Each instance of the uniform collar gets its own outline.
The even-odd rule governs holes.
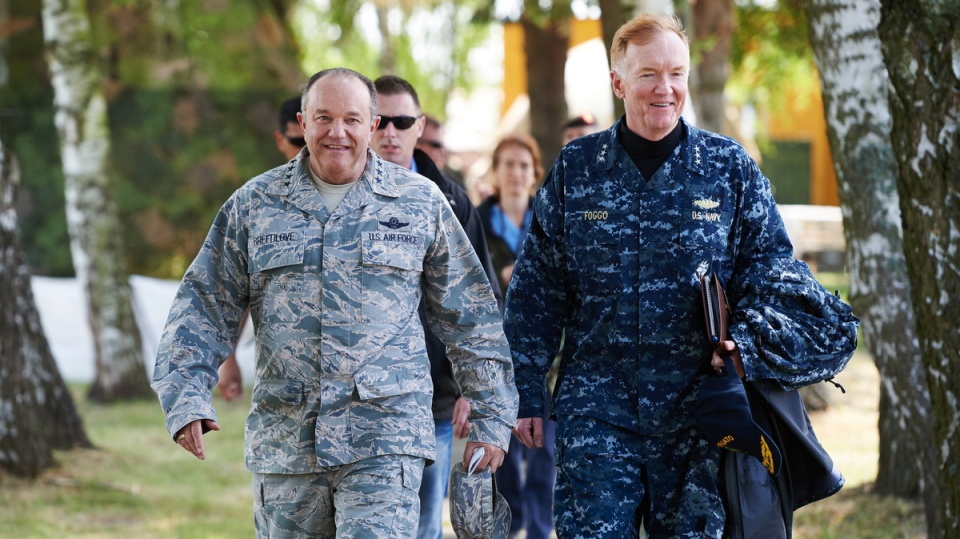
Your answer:
[[[310,189],[315,190],[308,171],[305,167],[309,166],[309,151],[305,148],[299,155],[281,167],[279,177],[265,188],[266,194],[289,197],[301,190]],[[399,190],[393,177],[386,173],[385,161],[368,148],[366,164],[359,181],[367,183],[375,194],[392,197],[399,197]]]
[[[680,158],[685,168],[690,171],[699,175],[705,175],[708,168],[706,145],[706,132],[695,127],[681,117],[680,121],[684,124],[686,135],[680,142]],[[616,162],[629,157],[617,138],[617,132],[623,120],[622,116],[614,125],[604,131],[600,132],[589,167],[595,171],[611,170]]]

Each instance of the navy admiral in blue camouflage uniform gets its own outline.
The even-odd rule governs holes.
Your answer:
[[[726,137],[698,129],[681,118],[688,92],[689,46],[679,22],[673,17],[641,15],[619,28],[611,49],[612,83],[616,96],[625,103],[625,114],[612,128],[580,138],[564,146],[535,199],[533,220],[507,292],[505,322],[521,401],[516,435],[528,446],[542,445],[542,412],[546,398],[545,377],[565,332],[563,355],[551,407],[557,421],[555,519],[559,539],[636,538],[642,525],[650,538],[721,537],[725,516],[717,485],[719,451],[705,440],[694,419],[697,388],[715,365],[723,365],[703,334],[698,275],[715,269],[731,290],[743,289],[745,276],[792,263],[792,249],[766,179],[741,145]],[[762,362],[751,343],[764,339],[761,330],[734,315],[726,345],[741,376],[780,376],[797,385],[822,379],[820,365],[798,362],[772,366]]]
[[[205,458],[202,432],[219,429],[211,400],[218,364],[232,352],[244,312],[249,306],[257,340],[256,370],[251,407],[246,426],[245,461],[253,476],[257,537],[325,537],[413,538],[416,534],[419,512],[418,492],[425,462],[435,457],[430,368],[418,306],[425,297],[430,328],[445,342],[458,384],[472,404],[472,429],[466,445],[465,462],[480,446],[486,451],[479,468],[500,466],[516,417],[517,395],[498,305],[481,264],[444,196],[432,181],[379,158],[367,145],[378,123],[375,88],[369,78],[340,67],[315,74],[305,86],[300,120],[308,146],[297,158],[246,183],[222,207],[197,258],[186,273],[169,316],[152,379],[175,442],[201,459]]]

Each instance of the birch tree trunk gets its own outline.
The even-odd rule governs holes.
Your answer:
[[[929,442],[932,427],[929,394],[919,350],[905,257],[896,182],[898,171],[891,141],[892,120],[887,100],[891,85],[880,50],[877,28],[880,18],[880,1],[811,0],[806,5],[810,36],[822,83],[829,138],[835,163],[844,218],[844,228],[850,272],[850,303],[862,320],[863,337],[881,375],[879,414],[879,463],[875,489],[878,494],[910,497],[925,496],[928,511],[934,507],[934,448]],[[928,513],[928,521],[936,515]]]
[[[145,370],[139,330],[134,316],[122,240],[123,230],[112,194],[107,166],[110,149],[106,104],[101,88],[97,59],[91,46],[90,28],[85,0],[44,0],[43,15],[45,38],[54,93],[55,124],[59,135],[65,184],[67,221],[75,272],[86,296],[88,315],[93,337],[96,366],[94,382],[90,389],[90,399],[100,402],[152,397]]]
[[[879,35],[884,61],[892,83],[889,104],[892,114],[892,147],[898,168],[897,185],[900,201],[906,261],[922,362],[925,367],[933,415],[933,436],[929,442],[936,457],[933,477],[938,493],[936,511],[938,518],[928,520],[929,537],[949,539],[960,537],[960,387],[960,247],[960,92],[960,1],[881,0]]]
[[[43,332],[30,284],[30,272],[20,245],[17,228],[16,193],[19,180],[16,164],[0,140],[0,469],[25,477],[36,477],[44,470],[54,465],[52,450],[91,446],[69,392],[61,377]]]

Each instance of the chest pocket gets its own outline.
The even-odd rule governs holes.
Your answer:
[[[567,243],[570,249],[572,277],[580,293],[585,296],[595,295],[604,296],[621,293],[623,280],[621,263],[620,228],[618,224],[612,221],[585,220],[580,213],[574,218],[568,220],[567,231]]]
[[[418,302],[411,301],[419,290],[425,250],[423,237],[415,234],[395,234],[379,232],[363,238],[361,247],[362,301],[361,311],[365,321],[398,321],[407,314],[416,310]]]
[[[282,242],[278,242],[254,244],[249,262],[249,269],[251,285],[251,309],[269,322],[297,323],[301,316],[304,290],[304,268],[303,264],[305,239],[301,232],[293,232]]]
[[[679,239],[679,243],[689,249],[704,252],[723,250],[728,246],[731,215],[722,202],[714,196],[707,196],[694,193],[689,197],[689,202],[680,214]]]

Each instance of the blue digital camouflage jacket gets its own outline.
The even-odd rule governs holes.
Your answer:
[[[369,153],[364,174],[331,214],[304,168],[309,155],[305,149],[299,157],[246,183],[222,206],[198,256],[187,271],[172,308],[160,346],[153,379],[171,435],[193,420],[216,417],[210,400],[219,365],[233,349],[244,310],[249,306],[256,338],[256,373],[246,430],[245,459],[250,471],[264,473],[307,473],[381,454],[404,454],[434,459],[434,424],[431,409],[432,384],[418,304],[424,295],[432,330],[444,341],[464,396],[473,403],[471,439],[506,448],[516,416],[517,398],[510,359],[497,302],[480,262],[446,200],[433,182]]]
[[[563,355],[552,403],[552,415],[587,415],[639,433],[670,432],[693,423],[697,387],[709,371],[711,347],[705,335],[698,275],[715,270],[725,284],[734,311],[729,332],[741,350],[747,379],[774,379],[789,388],[826,379],[844,367],[855,347],[857,322],[848,306],[821,288],[803,263],[792,259],[792,248],[766,179],[738,142],[684,123],[685,138],[652,178],[644,179],[617,139],[619,121],[610,129],[581,138],[564,147],[535,198],[534,219],[508,287],[504,325],[511,348],[520,400],[520,417],[539,417],[547,399],[544,379],[565,332]],[[786,319],[771,293],[809,301],[823,318]],[[826,336],[825,321],[837,327]]]

